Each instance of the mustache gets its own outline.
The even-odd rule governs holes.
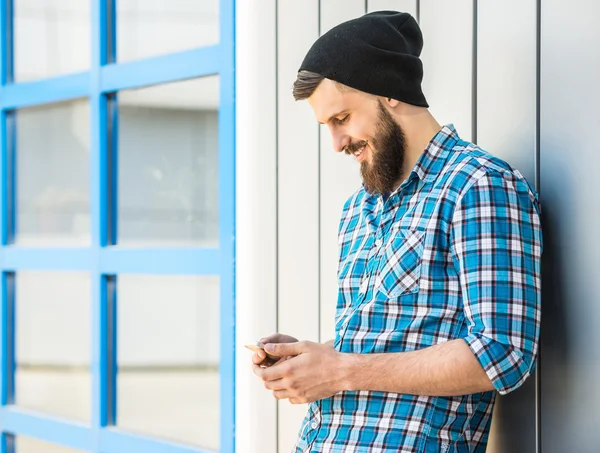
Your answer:
[[[363,141],[354,142],[348,145],[344,148],[345,153],[351,155],[353,154],[360,149],[365,146],[369,144],[368,140],[361,140]]]

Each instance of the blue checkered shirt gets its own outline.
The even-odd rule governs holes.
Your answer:
[[[537,194],[519,172],[500,159],[461,139],[452,125],[447,125],[433,138],[408,177],[395,192],[386,197],[369,194],[362,188],[349,199],[344,207],[339,230],[340,255],[338,272],[339,294],[336,315],[335,349],[345,353],[392,353],[417,350],[456,339],[465,340],[499,394],[505,394],[519,387],[534,370],[540,330],[540,263],[542,244]],[[293,452],[367,453],[390,452],[485,452],[496,391],[453,397],[436,397],[366,391],[346,391],[310,404]]]

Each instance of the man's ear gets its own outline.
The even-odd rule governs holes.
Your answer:
[[[384,101],[387,105],[388,107],[393,108],[397,107],[399,104],[401,102],[392,98],[385,98]]]

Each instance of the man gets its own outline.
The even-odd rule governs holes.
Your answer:
[[[266,363],[264,351],[253,355],[254,371],[276,398],[310,404],[294,452],[485,452],[496,392],[505,394],[518,388],[534,370],[538,348],[540,315],[540,262],[542,243],[537,195],[517,170],[471,143],[462,140],[452,125],[442,127],[429,112],[421,87],[423,70],[419,56],[423,45],[421,30],[409,14],[386,11],[369,14],[339,25],[317,40],[304,59],[294,86],[294,97],[308,100],[318,121],[329,126],[335,150],[354,156],[360,164],[363,185],[345,204],[339,228],[340,258],[338,276],[339,289],[334,342],[318,344],[278,334],[263,339],[266,351],[282,360]]]

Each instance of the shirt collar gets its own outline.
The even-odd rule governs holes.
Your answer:
[[[448,154],[454,147],[460,138],[453,124],[449,124],[444,126],[431,140],[417,161],[410,174],[416,174],[422,181],[427,183],[435,180],[443,168],[445,164]]]

